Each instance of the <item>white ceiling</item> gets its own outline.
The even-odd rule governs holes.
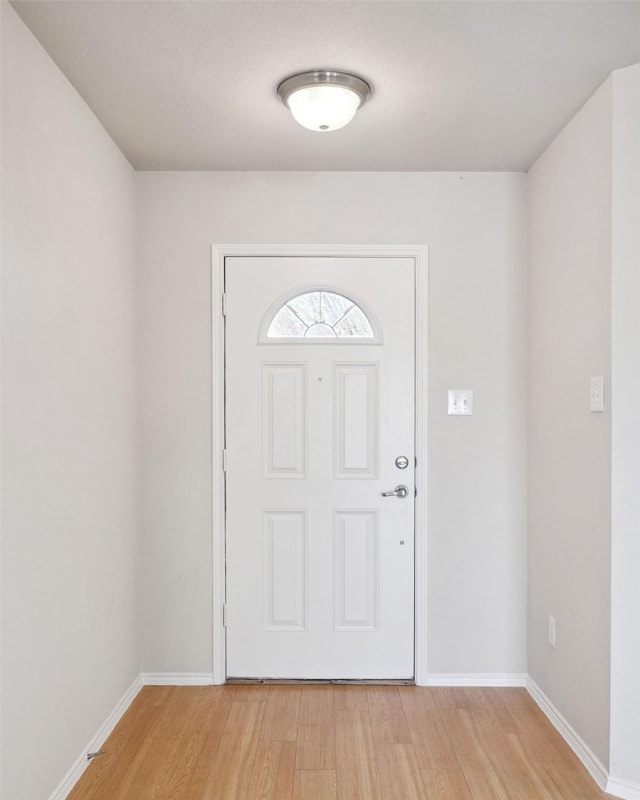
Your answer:
[[[12,4],[138,170],[525,170],[613,69],[640,62],[640,2],[511,0],[506,2],[403,0],[141,0],[15,0]],[[275,94],[276,84],[288,74],[317,67],[329,67],[359,73],[373,84],[373,96],[347,128],[324,135],[299,128]]]

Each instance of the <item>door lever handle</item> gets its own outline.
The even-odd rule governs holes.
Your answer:
[[[403,485],[397,485],[394,490],[386,492],[381,493],[383,497],[392,497],[405,498],[408,494],[408,490],[407,486]]]

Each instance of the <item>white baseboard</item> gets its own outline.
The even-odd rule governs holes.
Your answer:
[[[620,779],[609,777],[606,785],[605,792],[619,798],[626,800],[640,800],[640,784]]]
[[[525,687],[527,682],[527,675],[518,673],[429,673],[427,677],[426,685],[433,687],[441,686],[442,687]]]
[[[574,729],[553,704],[533,679],[529,675],[526,685],[528,692],[574,752],[590,774],[600,789],[604,790],[607,783],[607,770]],[[640,799],[640,793],[636,796]]]
[[[143,685],[153,685],[160,686],[164,685],[183,686],[197,686],[212,685],[214,681],[213,673],[192,673],[141,673],[140,678]]]
[[[140,676],[137,676],[116,706],[77,759],[63,779],[50,796],[48,800],[64,800],[70,792],[90,762],[87,758],[87,753],[98,751],[111,733],[143,686]]]

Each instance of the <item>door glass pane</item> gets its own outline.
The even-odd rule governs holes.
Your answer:
[[[327,292],[321,292],[321,313],[322,321],[330,325],[335,325],[350,309],[354,307],[354,303],[350,300],[339,294]]]
[[[292,310],[308,327],[316,322],[321,321],[321,315],[320,292],[313,292],[300,295],[290,300],[285,306]]]
[[[308,326],[292,309],[285,305],[280,310],[272,322],[268,335],[270,337],[303,337]]]
[[[346,338],[349,337],[363,337],[372,336],[371,327],[368,320],[360,308],[354,305],[336,324],[334,328],[337,336]]]

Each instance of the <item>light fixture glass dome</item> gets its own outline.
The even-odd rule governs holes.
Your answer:
[[[318,131],[325,131],[336,130],[348,124],[355,114],[360,104],[360,99],[355,93],[348,89],[336,86],[321,85],[302,88],[294,92],[289,96],[287,104],[293,116],[299,124],[308,129]]]
[[[280,97],[287,106],[298,123],[311,130],[325,132],[336,130],[343,127],[351,121],[359,107],[367,100],[371,92],[369,84],[357,76],[341,72],[326,70],[316,70],[311,72],[294,75],[281,82],[277,90]]]

